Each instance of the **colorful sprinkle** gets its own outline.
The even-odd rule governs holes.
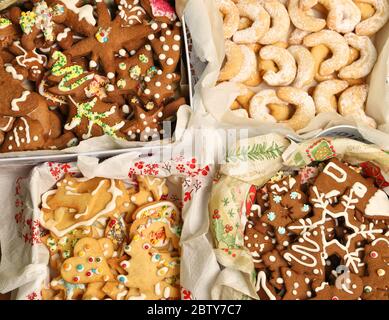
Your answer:
[[[139,56],[139,60],[143,63],[148,63],[149,60],[146,55],[142,54],[140,55]]]
[[[100,43],[104,43],[108,42],[108,37],[110,33],[111,29],[112,28],[105,29],[101,27],[99,27],[99,28],[96,34],[95,33],[95,37]]]
[[[121,275],[120,274],[117,278],[118,281],[122,283],[126,283],[127,282],[127,278],[125,276]]]
[[[139,80],[141,73],[141,68],[137,65],[133,66],[129,71],[129,74],[131,78],[135,80]]]
[[[291,192],[290,194],[290,198],[293,200],[297,199],[301,197],[300,193],[293,191],[295,192]]]

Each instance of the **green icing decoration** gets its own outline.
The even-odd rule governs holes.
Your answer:
[[[82,136],[85,140],[91,136],[90,132],[93,125],[101,127],[104,133],[117,139],[121,139],[116,135],[116,131],[122,127],[124,123],[120,122],[113,126],[110,126],[102,121],[102,119],[107,118],[115,112],[116,106],[112,106],[112,108],[108,111],[100,113],[91,111],[95,105],[97,101],[97,96],[93,100],[78,104],[73,102],[76,106],[77,110],[77,114],[74,116],[69,124],[65,124],[65,129],[70,130],[77,126],[81,123],[82,118],[85,117],[89,122],[88,129],[88,134]]]
[[[65,84],[69,81],[78,77],[84,73],[84,69],[81,66],[77,65],[70,66],[66,66],[67,62],[67,58],[63,53],[59,51],[55,51],[53,54],[53,59],[56,60],[51,69],[51,73],[56,76],[64,76],[58,85],[59,90],[66,92],[73,90],[77,88],[85,82],[93,78],[93,74],[88,75],[77,80],[69,85]]]

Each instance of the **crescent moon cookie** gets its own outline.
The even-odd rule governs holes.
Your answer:
[[[277,90],[277,96],[282,100],[287,103],[295,106],[295,112],[291,118],[285,121],[280,122],[286,124],[296,131],[303,128],[314,118],[315,114],[315,105],[313,99],[306,92],[301,89],[290,87],[283,87]]]
[[[315,89],[313,97],[315,102],[316,109],[316,113],[318,114],[326,112],[337,112],[337,100],[336,96],[343,91],[348,87],[347,81],[337,80],[326,80],[328,81],[321,82]]]
[[[356,26],[355,31],[356,35],[366,36],[370,36],[379,31],[386,23],[389,19],[389,5],[388,1],[384,0],[364,0],[365,3],[370,4],[375,8],[375,14],[361,22]]]
[[[249,113],[251,118],[265,122],[276,123],[276,119],[271,115],[268,106],[270,104],[286,104],[280,99],[279,99],[275,91],[275,90],[270,89],[268,90],[264,90],[260,92],[253,96],[250,102],[249,109]]]
[[[272,1],[270,2],[265,2],[264,7],[267,12],[270,16],[271,20],[271,26],[270,28],[259,41],[260,44],[265,45],[273,44],[279,41],[286,39],[289,31],[290,24],[290,20],[289,15],[287,10],[283,4],[276,1]]]
[[[297,70],[296,64],[295,60],[293,56],[288,50],[275,46],[270,46],[262,47],[260,54],[261,59],[266,60],[271,60],[276,63],[278,68],[278,72],[271,71],[267,71],[263,76],[263,80],[269,85],[276,86],[285,86],[291,84],[294,80],[296,76]]]
[[[260,40],[270,28],[270,17],[266,10],[262,7],[258,1],[254,0],[240,0],[237,4],[239,11],[240,16],[247,17],[253,22],[251,26],[245,29],[236,31],[233,37],[233,41],[237,43],[244,44],[248,44],[256,42]]]
[[[218,81],[226,81],[231,79],[238,74],[242,67],[244,61],[244,57],[240,46],[229,40],[225,40],[225,50],[226,60],[225,64],[221,70],[219,74]]]
[[[339,77],[343,79],[359,79],[365,77],[370,74],[376,62],[378,56],[376,48],[368,36],[359,36],[353,33],[350,33],[345,35],[346,40],[350,46],[358,50],[359,50],[359,59],[351,64],[347,66],[342,68],[339,73]]]
[[[288,50],[294,58],[297,64],[297,74],[293,84],[294,87],[301,88],[308,86],[314,81],[315,71],[315,61],[313,56],[309,50],[303,46],[299,45],[289,46]]]
[[[331,50],[326,46],[322,44],[315,46],[311,49],[311,53],[314,59],[315,63],[315,80],[318,82],[334,79],[336,76],[335,72],[325,76],[321,75],[320,71],[321,65],[326,60],[331,57]]]
[[[364,2],[360,0],[354,0],[355,3],[361,12],[361,21],[363,21],[371,17],[375,14],[375,9],[371,4]]]
[[[307,8],[303,9],[300,5],[300,0],[290,0],[288,5],[288,9],[291,20],[295,27],[299,29],[311,32],[317,32],[325,28],[327,22],[323,19],[315,17],[312,11],[312,7]]]
[[[338,102],[338,109],[340,114],[344,116],[351,116],[355,118],[359,123],[359,121],[371,127],[376,128],[377,124],[373,118],[369,117],[365,114],[365,104],[367,99],[368,93],[368,85],[357,85],[359,86],[354,86],[347,89],[340,95]]]
[[[216,0],[216,4],[220,12],[222,13],[223,17],[223,26],[224,38],[227,39],[231,38],[238,29],[239,27],[239,11],[235,3],[231,0]]]
[[[348,63],[349,57],[349,47],[347,42],[342,35],[334,31],[328,30],[322,30],[322,31],[315,33],[309,35],[304,38],[304,45],[308,47],[312,47],[317,46],[322,44],[326,46],[330,49],[332,53],[332,57],[321,64],[319,71],[321,75],[326,76],[340,69]]]
[[[242,64],[239,70],[240,71],[228,80],[232,82],[243,83],[251,79],[252,79],[253,75],[257,74],[257,58],[253,50],[247,46],[245,45],[239,45],[239,49],[242,55],[242,60],[241,62]]]
[[[355,3],[351,0],[317,0],[328,10],[327,23],[328,28],[337,32],[341,33],[345,33],[352,32],[355,28],[357,24],[361,21],[361,12]]]

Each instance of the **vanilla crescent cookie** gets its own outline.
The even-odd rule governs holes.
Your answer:
[[[287,38],[290,26],[290,20],[288,12],[284,5],[282,3],[275,1],[271,1],[269,2],[265,2],[263,6],[270,16],[271,18],[271,27],[259,41],[260,44],[266,45],[273,44],[279,41],[281,41]]]
[[[333,79],[336,77],[335,72],[334,72],[329,75],[324,76],[320,74],[320,69],[322,62],[323,62],[327,59],[328,59],[331,53],[330,49],[326,46],[321,44],[322,45],[315,46],[311,49],[311,53],[314,59],[315,63],[315,80],[319,82],[320,82]]]
[[[258,1],[254,0],[240,0],[237,4],[239,11],[240,16],[246,17],[253,21],[252,25],[245,29],[237,31],[233,36],[233,41],[237,43],[248,44],[253,43],[259,41],[270,28],[270,17],[266,10],[262,7]]]
[[[311,84],[314,80],[315,72],[315,62],[313,56],[309,50],[305,47],[300,45],[289,46],[288,50],[292,55],[296,61],[297,65],[297,74],[293,84],[294,87],[301,88]]]
[[[340,95],[338,102],[338,110],[341,115],[346,116],[352,116],[356,121],[361,122],[371,127],[376,128],[377,124],[373,118],[367,116],[364,111],[365,107],[365,103],[367,99],[368,93],[368,85],[357,85],[359,86],[354,86],[347,89]]]
[[[375,9],[375,14],[371,17],[361,22],[356,26],[355,31],[356,35],[370,36],[380,30],[386,23],[389,19],[389,4],[387,0],[364,0],[363,3],[371,4]]]
[[[377,50],[372,42],[369,37],[365,36],[359,36],[353,33],[349,33],[344,36],[350,46],[359,50],[359,59],[351,64],[341,69],[339,73],[339,77],[343,79],[357,79],[365,77],[370,74],[374,66],[377,59]]]
[[[240,45],[246,47],[243,51],[245,54],[246,50],[246,48],[251,51],[251,53],[246,52],[248,53],[246,54],[250,57],[250,61],[253,61],[253,65],[254,65],[251,69],[251,73],[247,80],[244,81],[243,84],[250,87],[255,87],[259,85],[262,81],[258,64],[259,64],[260,59],[257,53],[258,53],[259,49],[256,45]],[[255,56],[255,60],[251,59]]]
[[[253,75],[254,73],[254,78],[258,70],[257,69],[258,63],[257,58],[253,50],[249,47],[245,45],[239,45],[239,47],[243,55],[243,58],[242,65],[237,75],[230,79],[231,82],[239,82],[237,83],[245,82],[251,80],[252,80]],[[259,71],[258,73],[258,81],[259,79]]]
[[[295,130],[299,130],[307,126],[311,120],[315,117],[315,104],[311,96],[306,92],[304,90],[292,87],[283,87],[277,90],[277,96],[285,102],[294,105],[296,108],[296,110],[292,117],[288,120],[280,122],[286,124]]]
[[[242,67],[244,57],[242,52],[240,46],[229,40],[225,40],[225,48],[226,62],[219,74],[218,81],[227,81],[231,79],[238,74]]]
[[[292,83],[295,79],[297,70],[296,63],[292,54],[286,49],[277,46],[271,45],[261,48],[260,55],[261,59],[266,60],[272,60],[277,64],[278,68],[278,72],[271,71],[267,71],[263,76],[263,80],[269,85],[276,86],[286,86]]]
[[[288,5],[288,9],[290,17],[294,26],[299,29],[311,32],[317,32],[325,28],[327,22],[323,19],[315,17],[311,9],[303,8],[300,5],[300,0],[290,0]]]
[[[267,122],[276,123],[277,121],[270,113],[268,106],[270,104],[286,104],[282,100],[277,97],[276,91],[272,89],[263,90],[258,93],[254,95],[250,102],[249,109],[249,113],[251,118],[262,121]]]
[[[351,0],[318,0],[317,2],[321,4],[328,10],[327,23],[328,28],[337,32],[341,33],[345,33],[352,32],[355,28],[357,24],[361,21],[361,12],[355,3]]]
[[[223,26],[224,38],[227,39],[231,38],[236,31],[238,30],[239,24],[239,11],[236,5],[233,1],[229,0],[216,0],[216,4],[220,12],[222,13],[223,17]]]
[[[325,76],[337,71],[347,64],[349,59],[349,47],[347,42],[342,35],[334,31],[330,30],[322,30],[322,31],[315,33],[309,35],[304,38],[304,45],[309,47],[313,47],[318,45],[323,44],[329,48],[332,52],[333,56],[322,63],[319,70],[320,74]]]
[[[318,114],[326,112],[337,112],[337,102],[336,95],[340,93],[345,90],[348,86],[348,82],[341,80],[326,80],[328,81],[321,82],[315,89],[313,96],[315,103],[316,109],[316,113]]]

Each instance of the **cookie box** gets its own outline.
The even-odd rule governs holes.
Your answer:
[[[210,226],[212,231],[216,258],[222,267],[211,293],[213,299],[307,300],[311,299],[328,300],[350,299],[379,300],[387,298],[385,257],[389,249],[388,229],[389,221],[389,155],[374,145],[342,137],[321,137],[297,143],[289,141],[280,135],[272,134],[243,140],[228,149],[226,163],[222,166],[213,186],[209,203]]]
[[[20,99],[13,99],[12,93],[2,100],[6,110],[8,99],[12,102],[12,112],[1,118],[1,138],[4,142],[3,151],[0,155],[0,166],[15,163],[35,162],[44,160],[69,160],[78,154],[110,156],[128,151],[135,147],[160,145],[172,142],[180,137],[174,137],[175,129],[184,130],[190,117],[193,93],[187,37],[189,33],[183,17],[181,22],[173,22],[176,16],[174,10],[166,0],[154,2],[133,0],[118,1],[118,12],[112,26],[118,21],[134,31],[149,28],[151,33],[140,39],[143,44],[136,44],[138,40],[133,40],[113,58],[111,63],[106,62],[108,55],[99,55],[96,51],[110,39],[111,28],[93,34],[92,22],[98,25],[105,16],[106,5],[100,2],[95,8],[87,3],[83,9],[89,15],[80,19],[80,23],[72,26],[71,21],[81,10],[71,7],[72,0],[64,5],[61,1],[50,7],[43,1],[25,8],[23,16],[17,6],[2,18],[5,46],[2,56],[5,65],[3,75],[10,87],[21,93]],[[39,66],[28,66],[20,60],[27,55],[32,55],[42,62],[42,68],[50,68],[49,72],[43,76]],[[106,64],[106,69],[118,68],[105,75],[93,59],[99,59],[100,65]],[[39,53],[23,48],[29,43],[39,49]],[[164,86],[157,80],[165,74],[168,84]],[[41,19],[48,19],[44,25],[33,18],[38,14]],[[40,94],[31,91],[31,85],[38,85]],[[154,25],[143,23],[150,20],[148,14],[155,19]],[[101,13],[101,19],[96,20],[93,9]],[[153,30],[161,31],[161,36],[157,39]],[[134,37],[129,30],[125,37]],[[184,104],[178,93],[190,106]],[[19,24],[21,28],[19,41],[18,31]],[[39,112],[34,109],[36,105],[40,106]],[[71,55],[73,60],[69,60],[67,55]],[[57,42],[51,41],[54,35]],[[45,56],[51,49],[53,53]],[[113,84],[108,81],[114,77]],[[7,8],[12,3],[6,2]],[[128,66],[132,71],[125,71]],[[133,10],[138,15],[132,15]]]
[[[152,155],[145,154],[143,149],[135,149],[131,152],[102,161],[92,157],[80,157],[78,162],[46,162],[34,168],[29,175],[16,179],[14,199],[16,204],[15,211],[7,213],[2,217],[9,227],[0,231],[0,241],[2,249],[1,274],[6,276],[0,278],[0,293],[12,291],[15,299],[147,299],[209,299],[209,284],[218,265],[209,262],[211,251],[201,226],[203,219],[198,213],[199,208],[206,213],[206,197],[213,178],[213,166],[199,164],[196,158],[186,159],[181,153],[161,162],[161,155],[156,152]],[[79,221],[63,228],[50,218],[39,222],[49,207],[66,207],[66,200],[54,205],[63,188],[66,197],[72,197],[72,207],[81,200],[87,198],[88,207],[94,218],[87,223],[82,212],[75,213]],[[103,202],[113,197],[105,197],[106,192],[114,194],[115,203],[97,205],[105,208],[105,214],[92,204],[95,200]],[[134,263],[139,258],[139,268],[132,270],[127,261],[129,256]],[[105,288],[91,284],[97,280],[107,281]],[[151,250],[153,254],[146,259],[141,256]],[[142,284],[144,280],[153,278],[152,283]],[[62,268],[66,279],[60,276]],[[77,274],[68,277],[74,270]],[[205,280],[198,284],[199,277]],[[137,254],[139,242],[134,241],[142,241]],[[77,231],[70,230],[77,226]]]

